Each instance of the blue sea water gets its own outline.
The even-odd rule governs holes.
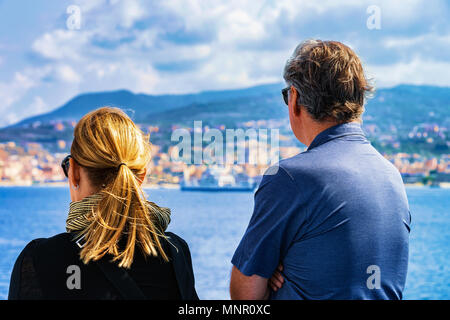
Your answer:
[[[253,194],[245,192],[184,192],[177,190],[158,190],[146,189],[150,200],[172,209],[172,221],[169,229],[183,237],[190,245],[196,282],[196,288],[201,299],[229,299],[228,288],[231,266],[230,260],[249,221],[253,205]],[[450,189],[426,188],[407,188],[412,217],[412,226],[410,242],[410,260],[406,286],[404,294],[404,299],[450,299]],[[40,237],[47,237],[65,231],[65,221],[69,205],[69,189],[61,187],[37,187],[0,187],[0,299],[7,299],[11,271],[18,254],[30,240]]]

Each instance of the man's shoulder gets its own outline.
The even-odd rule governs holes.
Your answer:
[[[324,176],[324,172],[346,173],[351,172],[357,167],[363,169],[367,169],[367,167],[378,168],[386,173],[399,176],[400,174],[394,165],[376,150],[373,146],[368,145],[364,151],[350,152],[345,152],[341,150],[331,153],[331,151],[321,145],[311,150],[307,150],[292,157],[280,160],[278,164],[274,167],[278,166],[277,170],[270,169],[266,172],[276,172],[282,169],[293,181],[302,180],[312,181],[316,178]]]
[[[286,172],[291,174],[297,171],[310,170],[310,168],[318,158],[316,154],[310,151],[304,151],[292,157],[287,158],[279,161],[279,166]]]
[[[294,182],[301,177],[302,173],[306,173],[311,172],[311,165],[313,162],[313,160],[308,152],[302,152],[292,157],[281,160],[277,163],[268,168],[264,174],[263,179],[266,183],[270,182],[283,181],[290,181]]]
[[[307,172],[307,163],[303,160],[301,154],[299,154],[293,157],[281,160],[267,169],[263,176],[259,186],[258,191],[262,189],[271,189],[268,191],[272,193],[283,192],[288,186],[295,187],[299,179],[301,179],[302,172]]]

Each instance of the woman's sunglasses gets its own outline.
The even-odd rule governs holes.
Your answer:
[[[68,173],[70,161],[69,161],[72,156],[70,155],[68,155],[62,160],[61,165],[61,166],[66,177],[68,178]]]

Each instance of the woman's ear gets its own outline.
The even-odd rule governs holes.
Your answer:
[[[68,176],[70,181],[73,186],[79,186],[80,182],[80,168],[73,158],[70,158],[69,161],[70,161],[69,165],[69,169]]]
[[[144,168],[144,172],[140,175],[138,177],[139,181],[140,181],[139,183],[141,186],[144,181],[147,173],[147,168]]]

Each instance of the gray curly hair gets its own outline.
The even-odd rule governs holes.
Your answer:
[[[286,63],[283,76],[287,84],[294,87],[298,92],[297,105],[303,105],[314,119],[319,121],[326,120],[333,120],[340,123],[359,120],[364,110],[365,99],[374,91],[374,87],[370,85],[369,80],[365,77],[361,62],[357,55],[347,46],[339,42],[333,41],[308,40],[298,45],[290,59]]]

